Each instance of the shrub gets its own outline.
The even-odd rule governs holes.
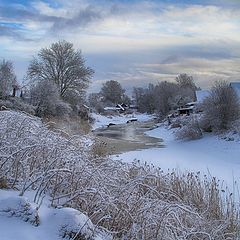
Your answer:
[[[34,87],[33,85],[30,91],[31,99],[31,104],[35,105],[36,111],[36,115],[40,117],[59,116],[64,116],[68,115],[71,110],[70,106],[66,103],[61,100],[59,91],[57,87],[53,82],[45,80],[38,82]]]
[[[55,116],[62,117],[69,116],[69,115],[72,110],[70,106],[68,106],[70,105],[62,101],[57,101],[55,107]]]
[[[97,139],[97,141],[96,139],[93,145],[92,144],[91,151],[92,155],[94,158],[105,157],[109,155],[109,152],[108,147],[106,142],[102,141]]]
[[[0,100],[0,106],[5,106],[6,108],[16,110],[25,112],[30,114],[33,115],[35,114],[35,110],[34,106],[31,105],[25,102],[20,98],[14,97],[9,97],[8,99],[4,100]]]
[[[177,139],[195,140],[201,138],[202,136],[202,132],[200,128],[197,120],[192,118],[189,123],[190,124],[185,125],[181,128],[175,133]]]
[[[203,115],[202,124],[204,127],[204,129],[211,129],[215,131],[220,131],[229,129],[232,123],[239,118],[240,114],[240,110],[239,101],[237,94],[233,88],[225,81],[216,82],[211,91],[210,96],[205,99],[203,103]]]
[[[7,189],[8,187],[7,181],[4,177],[0,177],[0,189]],[[0,175],[4,175],[2,174],[0,174]]]
[[[64,239],[89,240],[94,239],[94,232],[95,231],[94,226],[90,219],[84,214],[74,209],[70,208],[62,208],[57,211],[56,216],[57,214],[57,219],[59,219],[59,228],[60,236]]]

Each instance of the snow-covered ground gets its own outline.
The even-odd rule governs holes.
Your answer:
[[[205,174],[209,174],[216,177],[221,180],[224,180],[228,185],[232,185],[234,179],[235,180],[240,183],[240,142],[228,141],[222,139],[217,136],[211,134],[205,135],[202,139],[189,141],[175,140],[173,131],[162,125],[159,128],[146,132],[147,135],[158,138],[162,138],[164,140],[165,148],[160,148],[146,149],[137,151],[127,152],[114,157],[114,159],[121,160],[125,162],[131,162],[135,159],[161,168],[165,171],[175,169],[182,171],[188,170],[197,172],[199,171]]]
[[[37,205],[32,203],[25,197],[18,197],[19,192],[11,190],[0,190],[0,240],[52,240],[69,239],[66,233],[81,231],[85,236],[95,240],[110,239],[105,235],[103,237],[101,233],[95,234],[95,227],[86,215],[72,208],[53,208],[49,207],[50,203],[45,199],[40,208],[36,210]],[[39,223],[38,225],[30,223],[27,219],[30,215],[32,210],[32,215],[38,213],[39,219]],[[31,211],[27,212],[23,209],[27,206]],[[28,192],[29,198],[31,200],[31,192]]]
[[[105,127],[110,123],[117,124],[123,124],[132,119],[137,119],[137,121],[146,121],[152,119],[153,119],[153,115],[143,114],[138,113],[130,114],[122,114],[111,116],[104,116],[99,114],[93,113],[92,112],[92,116],[95,120],[95,121],[92,128],[93,128],[93,130],[98,128]]]

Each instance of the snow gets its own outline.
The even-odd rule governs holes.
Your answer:
[[[152,119],[153,119],[153,117],[152,115],[136,113],[132,114],[122,114],[109,116],[99,115],[101,114],[92,113],[92,117],[95,119],[95,123],[93,125],[93,130],[95,130],[95,129],[108,126],[109,123],[118,124],[123,124],[130,120],[136,119],[139,121],[146,121]]]
[[[26,222],[30,222],[31,224],[38,225],[38,214],[36,210],[36,206],[37,207],[35,204],[31,204],[23,197],[16,196],[14,197],[9,197],[2,199],[0,199],[0,216],[5,216],[12,217],[10,216],[18,217],[22,219]]]
[[[74,172],[75,176],[85,168],[88,163],[88,151],[92,141],[86,136],[73,136],[67,139],[59,133],[51,131],[42,123],[41,119],[23,113],[12,111],[0,111],[0,125],[1,145],[0,152],[1,164],[4,160],[5,165],[2,165],[2,171],[7,179],[12,179],[11,171],[15,169],[10,167],[18,161],[22,166],[18,173],[18,178],[13,188],[20,191],[4,191],[0,189],[0,240],[50,240],[65,239],[74,232],[81,229],[81,234],[83,233],[87,236],[92,236],[91,239],[107,239],[106,237],[102,237],[97,228],[92,223],[88,217],[81,212],[68,208],[63,208],[57,209],[49,207],[48,194],[39,190],[48,175],[51,179],[55,172],[62,171],[61,176],[67,180],[63,183],[62,187],[69,189],[69,183],[67,176],[70,171]],[[38,151],[39,147],[43,147],[47,160],[44,164],[39,156],[36,166],[32,164]],[[38,192],[43,194],[37,196],[36,200],[39,200],[40,207],[32,202],[35,196]],[[34,186],[34,192],[29,192],[25,189],[31,189],[30,185]],[[45,191],[50,192],[52,181],[48,181],[49,191]],[[19,196],[20,192],[24,193],[24,197]],[[46,169],[50,174],[46,175]],[[44,198],[42,205],[41,198]],[[35,167],[30,169],[30,165]],[[60,191],[58,195],[63,195]],[[51,152],[55,154],[47,154]]]
[[[199,171],[203,174],[214,176],[221,180],[223,180],[229,185],[233,184],[233,179],[240,183],[240,142],[222,140],[217,136],[212,134],[206,135],[201,139],[189,141],[175,140],[174,134],[173,130],[165,128],[167,127],[162,125],[161,126],[153,130],[146,132],[147,135],[154,137],[163,139],[165,147],[161,148],[146,149],[124,153],[114,157],[114,159],[121,160],[125,162],[132,162],[134,159],[139,160],[144,163],[152,164],[166,171],[176,169],[183,172],[187,170],[197,172]]]
[[[18,216],[3,214],[4,211],[11,209],[12,213],[15,210],[20,208],[25,205],[34,206],[36,212],[36,205],[30,202],[27,198],[18,196],[19,192],[11,190],[0,190],[0,240],[7,240],[51,240],[68,239],[67,233],[76,232],[81,231],[82,234],[88,238],[99,240],[104,239],[108,239],[107,236],[102,237],[100,233],[95,235],[95,227],[89,218],[84,214],[74,209],[70,208],[53,208],[49,207],[48,200],[44,201],[38,212],[40,223],[38,226],[36,226],[28,222],[24,219]],[[31,191],[29,194],[31,195]]]

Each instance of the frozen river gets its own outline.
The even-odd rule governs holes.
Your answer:
[[[176,140],[172,131],[163,126],[154,129],[155,124],[154,121],[148,121],[146,122],[136,122],[111,126],[109,128],[99,129],[94,133],[108,143],[111,153],[114,159],[126,162],[131,162],[137,159],[143,163],[152,164],[157,167],[159,167],[166,171],[174,169],[183,172],[187,171],[200,172],[204,175],[214,176],[223,181],[228,185],[232,185],[235,181],[240,183],[240,143],[233,141],[226,141],[213,134],[207,134],[201,139],[190,141]]]
[[[97,137],[108,144],[109,151],[112,154],[118,154],[126,152],[144,149],[158,148],[163,147],[163,139],[159,138],[148,136],[145,132],[155,128],[155,123],[152,119],[151,121],[140,122],[135,121],[123,124],[111,125],[107,127],[96,129],[94,132]]]

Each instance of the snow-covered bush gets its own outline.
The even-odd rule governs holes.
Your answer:
[[[195,140],[201,138],[202,136],[202,131],[200,127],[197,119],[192,118],[189,123],[176,131],[175,135],[177,139]]]
[[[7,181],[6,180],[3,176],[3,174],[0,174],[2,177],[0,179],[0,189],[7,189],[8,187]]]
[[[93,239],[93,238],[95,234],[95,227],[89,218],[84,214],[74,209],[70,208],[65,208],[61,209],[57,209],[55,218],[57,219],[59,227],[60,236],[65,239],[79,239],[84,240]]]
[[[36,114],[35,113],[35,108],[31,105],[25,102],[20,98],[14,97],[9,97],[9,98],[4,100],[0,100],[0,107],[3,106],[4,106],[9,109],[21,111],[28,113],[32,115]]]
[[[57,85],[50,81],[46,80],[38,82],[34,87],[33,85],[30,91],[30,98],[31,104],[35,105],[36,111],[36,115],[40,117],[55,116],[65,116],[69,114],[72,109],[71,108],[68,104],[61,100],[59,91],[57,87]]]
[[[105,157],[109,155],[109,151],[107,143],[98,139],[97,140],[96,139],[91,147],[91,151],[92,155],[94,158]]]
[[[219,81],[214,84],[211,90],[210,95],[206,97],[202,105],[203,109],[203,116],[202,120],[203,122],[204,128],[213,130],[214,131],[224,131],[228,130],[233,122],[240,118],[240,110],[239,99],[237,94],[234,89],[230,86],[228,82],[224,81]]]
[[[28,202],[28,200],[23,197],[7,197],[9,198],[0,199],[0,216],[2,215],[18,217],[22,219],[23,221],[28,222],[36,226],[38,226],[40,222],[39,223],[39,218],[38,213],[36,209],[37,206],[34,206]]]

